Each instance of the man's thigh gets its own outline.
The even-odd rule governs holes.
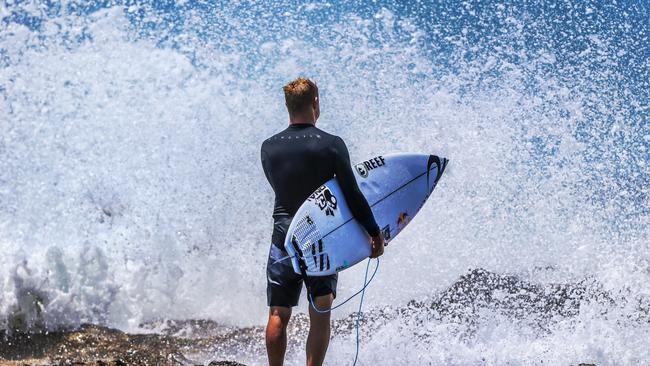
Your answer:
[[[289,254],[272,244],[269,255],[267,266],[267,305],[270,307],[279,307],[290,308],[298,304],[303,282],[301,277],[294,272],[291,264],[290,259],[283,259]]]
[[[318,276],[308,277],[306,281],[308,288],[309,293],[312,299],[314,299],[328,295],[332,295],[332,299],[336,298],[336,293],[338,278],[338,274],[334,274],[327,276]]]

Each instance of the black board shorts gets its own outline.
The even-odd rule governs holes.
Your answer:
[[[303,276],[295,273],[291,263],[291,259],[287,258],[288,254],[285,250],[279,248],[275,245],[271,244],[267,266],[267,302],[268,306],[294,307],[298,305],[303,282]],[[312,298],[331,294],[336,298],[336,290],[338,274],[333,275],[309,277],[306,278],[306,286]]]

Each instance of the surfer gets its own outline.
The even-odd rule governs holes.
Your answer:
[[[270,251],[267,267],[267,301],[269,308],[269,316],[266,331],[266,343],[269,365],[283,365],[287,342],[286,331],[293,307],[297,305],[304,281],[317,309],[330,309],[336,295],[337,275],[304,278],[295,273],[290,261],[277,261],[288,256],[283,247],[287,231],[293,216],[309,195],[335,175],[353,215],[369,234],[373,258],[383,255],[384,239],[367,201],[359,189],[352,170],[348,150],[344,142],[340,137],[327,133],[314,126],[320,114],[318,88],[313,81],[300,77],[284,85],[285,100],[289,115],[289,127],[264,141],[261,150],[261,159],[265,175],[276,194],[273,214],[274,224]],[[310,328],[306,346],[307,365],[322,365],[329,342],[330,332],[330,312],[318,313],[309,306]]]

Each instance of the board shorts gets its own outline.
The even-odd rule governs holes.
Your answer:
[[[303,283],[303,276],[295,273],[292,265],[287,252],[273,244],[271,244],[267,266],[267,302],[268,306],[272,306],[293,307],[298,305]],[[338,274],[333,275],[308,277],[305,280],[307,289],[313,300],[317,297],[331,294],[336,298],[336,290]],[[277,261],[284,258],[287,258],[281,261]]]

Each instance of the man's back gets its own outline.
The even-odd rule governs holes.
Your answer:
[[[350,163],[347,147],[341,138],[327,133],[310,124],[292,124],[288,128],[264,141],[261,151],[261,158],[265,174],[276,195],[273,216],[275,222],[272,241],[276,246],[282,247],[288,227],[294,214],[307,197],[316,189],[334,176],[338,179],[347,202],[353,214],[372,236],[378,232],[370,207],[358,188]]]
[[[311,124],[293,124],[283,131],[267,139],[262,146],[262,162],[266,176],[274,190],[276,195],[276,202],[273,216],[282,215],[293,216],[301,204],[315,189],[334,176],[333,152],[331,148],[335,137],[317,128]]]

